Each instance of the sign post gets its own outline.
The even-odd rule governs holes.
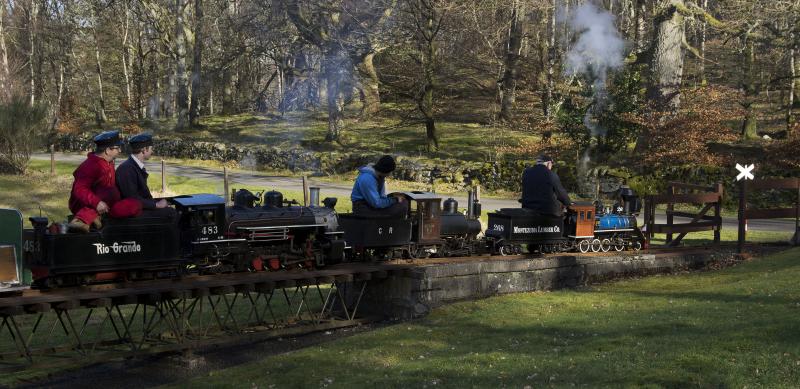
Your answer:
[[[737,163],[736,168],[739,172],[735,179],[739,182],[739,199],[738,222],[738,234],[737,249],[738,253],[742,253],[744,244],[746,238],[747,226],[746,212],[747,204],[746,198],[747,194],[747,188],[746,181],[754,179],[754,175],[752,172],[754,168],[754,164],[747,165],[743,166]]]

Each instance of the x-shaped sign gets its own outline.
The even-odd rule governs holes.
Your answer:
[[[736,180],[739,181],[743,179],[743,178],[747,180],[747,179],[751,180],[754,179],[754,175],[753,175],[752,171],[754,168],[754,164],[747,165],[743,166],[737,163],[735,168],[741,172],[737,175]]]

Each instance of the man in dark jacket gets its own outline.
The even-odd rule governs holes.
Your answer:
[[[93,139],[95,144],[95,151],[88,153],[87,158],[73,173],[74,180],[69,201],[69,208],[74,217],[68,225],[71,231],[89,232],[91,225],[98,229],[102,228],[101,215],[107,214],[113,218],[122,218],[138,216],[141,212],[141,206],[137,201],[122,199],[115,183],[114,160],[120,152],[121,145],[123,144],[118,131],[107,131],[98,135]]]
[[[562,212],[561,206],[559,202],[565,206],[571,205],[571,201],[566,191],[563,187],[557,174],[552,171],[553,161],[549,156],[543,155],[538,158],[535,166],[526,169],[523,174],[522,181],[522,207],[528,209],[534,210],[544,215],[561,216]]]
[[[147,185],[147,179],[149,175],[144,166],[144,162],[150,159],[153,153],[153,141],[151,134],[140,134],[129,138],[130,157],[118,167],[116,171],[116,183],[123,198],[128,199],[137,199],[142,205],[143,210],[152,210],[165,208],[169,205],[165,199],[154,200]]]
[[[408,211],[408,203],[401,197],[389,197],[386,193],[386,189],[385,178],[390,175],[396,166],[394,158],[388,155],[384,155],[374,164],[370,164],[359,169],[359,175],[355,181],[351,195],[351,199],[353,206],[353,213],[362,216],[396,216],[401,217],[405,216]]]

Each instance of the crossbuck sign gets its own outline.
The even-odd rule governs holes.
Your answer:
[[[743,166],[742,165],[737,163],[736,168],[740,173],[737,175],[736,180],[739,181],[743,179],[748,180],[753,180],[754,178],[752,171],[754,168],[754,164],[747,165]]]

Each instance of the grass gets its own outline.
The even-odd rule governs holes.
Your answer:
[[[774,243],[781,242],[787,242],[793,237],[793,232],[789,231],[748,231],[746,237],[748,242]],[[704,246],[713,243],[713,231],[704,231],[687,234],[681,241],[683,246]],[[738,231],[734,229],[722,229],[720,238],[722,242],[738,242]],[[666,234],[656,234],[651,243],[655,245],[661,245],[665,244],[666,238]],[[673,239],[677,238],[678,234],[673,234]]]
[[[327,117],[325,112],[288,112],[283,115],[260,115],[249,113],[226,116],[208,116],[201,118],[200,126],[175,133],[173,121],[167,120],[149,123],[148,130],[158,135],[188,137],[197,141],[254,146],[266,145],[281,148],[300,147],[315,151],[342,151],[372,153],[397,153],[431,159],[448,158],[466,161],[482,161],[495,155],[497,147],[517,144],[524,140],[539,139],[539,135],[492,124],[489,118],[493,115],[485,109],[493,104],[489,101],[474,99],[450,107],[459,114],[443,115],[436,123],[440,147],[440,151],[427,153],[424,123],[407,120],[408,112],[414,110],[413,105],[384,103],[380,114],[370,119],[359,119],[356,112],[349,112],[339,143],[330,143],[325,141],[327,129]]]
[[[459,303],[436,309],[426,318],[319,345],[208,374],[178,385],[182,387],[419,387],[520,387],[797,387],[800,383],[800,290],[796,281],[800,275],[800,248],[719,271],[629,280],[577,290],[517,294]]]

